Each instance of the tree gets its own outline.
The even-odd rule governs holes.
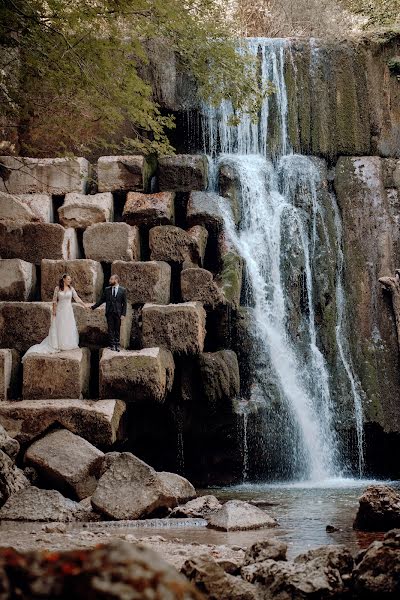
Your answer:
[[[1,65],[0,96],[3,116],[12,127],[17,119],[23,153],[83,153],[98,148],[130,152],[172,152],[166,132],[174,125],[173,117],[162,113],[153,98],[151,87],[143,75],[147,60],[146,47],[147,41],[156,39],[177,54],[181,63],[195,78],[200,96],[207,102],[218,103],[223,98],[230,98],[236,108],[256,114],[261,92],[254,85],[255,62],[241,49],[224,24],[224,16],[218,0],[85,0],[3,0],[0,9],[0,45],[3,49]]]
[[[400,0],[341,0],[341,3],[347,8],[355,14],[360,15],[366,19],[364,26],[365,29],[375,28],[385,26],[400,26]]]

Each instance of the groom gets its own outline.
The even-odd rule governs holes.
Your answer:
[[[106,302],[106,311],[105,311],[108,327],[108,331],[110,343],[110,349],[119,352],[120,350],[120,333],[121,321],[126,315],[127,308],[126,289],[119,285],[119,279],[117,275],[111,275],[109,280],[110,286],[106,287],[99,302],[91,306],[92,311]]]

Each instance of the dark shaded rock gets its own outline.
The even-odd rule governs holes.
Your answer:
[[[126,222],[131,225],[143,225],[147,226],[162,225],[166,225],[174,223],[175,208],[174,204],[175,200],[175,194],[171,192],[162,192],[154,194],[144,194],[136,192],[128,192],[127,199],[123,213],[123,217]]]
[[[153,227],[149,233],[149,242],[152,261],[161,261],[181,263],[188,261],[194,265],[203,264],[208,235],[207,231],[204,227],[197,225],[186,231],[184,229],[171,225]]]
[[[353,525],[354,529],[369,531],[384,531],[396,527],[400,527],[400,494],[392,488],[388,486],[377,486],[373,485],[368,487],[360,498],[358,511]]]
[[[282,560],[286,560],[287,544],[279,539],[271,537],[262,541],[254,543],[245,553],[244,564],[248,565],[270,559],[275,561]]]
[[[235,398],[240,393],[240,381],[239,368],[236,354],[231,350],[221,350],[216,352],[208,352],[200,354],[199,361],[201,380],[204,396],[210,403],[215,404],[221,401]]]
[[[19,442],[8,434],[4,427],[0,424],[0,450],[8,455],[10,458],[15,460],[20,448]],[[0,407],[5,403],[1,402]]]
[[[221,508],[211,513],[207,518],[209,528],[225,531],[238,531],[274,527],[278,525],[277,521],[271,517],[264,511],[246,502],[238,500],[230,500],[224,504]]]
[[[16,466],[11,458],[4,452],[0,449],[0,505],[3,505],[7,501],[10,496],[23,489],[29,486],[30,484],[28,480],[25,476],[22,470],[21,470]]]
[[[208,163],[205,155],[189,155],[183,154],[178,155],[163,157],[159,159],[158,172],[158,177],[159,187],[161,191],[172,191],[185,192],[195,190],[206,190],[208,181]]]
[[[360,553],[356,559],[356,565],[353,572],[354,586],[356,597],[364,598],[398,598],[400,593],[400,529],[390,531],[386,534],[383,542],[375,541],[365,550]]]
[[[229,210],[229,203],[227,199],[213,192],[197,192],[190,193],[187,209],[187,221],[189,226],[198,225],[203,225],[211,233],[215,234],[221,230],[224,222],[223,217],[224,211]]]
[[[216,305],[224,303],[223,295],[220,289],[214,280],[211,272],[201,268],[185,268],[181,273],[181,291],[183,302],[189,302],[191,301],[200,302],[208,308],[214,308]]]
[[[42,341],[47,337],[49,330],[51,319],[51,304],[39,302],[0,302],[0,346],[4,348],[13,348],[20,352],[25,352],[29,347]]]

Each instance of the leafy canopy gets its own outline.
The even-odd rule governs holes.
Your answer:
[[[218,0],[48,0],[3,0],[0,9],[0,41],[2,48],[0,95],[3,115],[11,122],[18,120],[24,152],[61,152],[84,153],[99,147],[123,151],[169,153],[171,149],[166,131],[174,125],[173,117],[163,113],[153,98],[151,87],[145,77],[148,42],[156,39],[162,54],[174,50],[183,67],[190,71],[197,82],[200,97],[209,102],[218,103],[224,98],[230,98],[237,109],[256,114],[261,92],[254,85],[255,63],[230,35]],[[110,140],[117,139],[114,147]]]

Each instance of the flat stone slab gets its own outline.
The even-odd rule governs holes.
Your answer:
[[[31,354],[26,357],[23,367],[23,399],[60,399],[69,398],[74,399],[87,396],[89,388],[90,358],[90,352],[88,348],[79,348],[75,350],[63,351],[52,354]]]
[[[27,450],[25,454],[25,462],[36,469],[41,477],[48,485],[52,485],[61,492],[73,495],[81,500],[91,495],[95,489],[103,460],[104,454],[87,441],[66,429],[59,429],[34,442]]]
[[[147,304],[143,307],[142,314],[142,338],[144,347],[153,347],[158,346],[165,347],[173,353],[182,354],[197,354],[203,351],[204,346],[206,315],[204,308],[200,303],[192,302],[187,303],[165,305]]]
[[[171,191],[186,192],[194,190],[206,190],[208,183],[208,165],[206,155],[194,155],[178,154],[171,156],[159,158],[158,177],[159,189],[163,191]]]
[[[225,300],[219,287],[215,281],[211,272],[201,268],[188,268],[181,271],[181,291],[183,302],[192,302],[190,301],[200,302],[205,306],[209,308],[213,308],[219,304],[223,304]]]
[[[95,310],[92,310],[74,303],[73,308],[81,346],[88,347],[94,349],[105,348],[109,343],[108,328],[105,313],[105,304]],[[129,346],[131,333],[133,315],[131,305],[128,303],[126,317],[121,321],[120,338],[121,347],[126,348]]]
[[[51,303],[37,302],[0,302],[0,347],[7,348],[14,348],[20,352],[24,352],[30,347],[43,341],[47,336],[49,331],[51,319],[51,312],[52,308]]]
[[[106,349],[102,354],[100,361],[100,397],[105,398],[110,397],[111,391],[115,397],[120,397],[127,401],[150,401],[163,402],[168,392],[171,391],[174,377],[174,363],[172,355],[167,349],[154,347],[141,350],[123,350],[119,353]]]
[[[89,162],[83,158],[36,158],[5,156],[1,156],[0,161],[8,170],[6,179],[0,179],[0,191],[16,194],[37,193],[44,193],[60,195],[75,191],[85,193],[89,172]]]
[[[154,158],[149,158],[139,155],[122,155],[118,156],[103,156],[98,159],[97,170],[98,188],[99,192],[136,191],[142,191],[147,192],[150,186],[150,180],[155,171],[156,165]]]
[[[126,410],[126,405],[122,400],[106,399],[102,400],[46,399],[44,400],[28,400],[8,402],[0,402],[0,423],[12,437],[22,444],[26,444],[34,440],[56,424],[60,425],[83,438],[95,446],[106,447],[112,445],[120,436],[121,432],[122,420]]]
[[[39,222],[48,223],[53,221],[53,212],[52,199],[49,194],[9,194],[4,192],[0,192],[0,221],[15,221],[19,223],[30,222]]]
[[[129,225],[126,223],[116,222],[114,223],[99,223],[92,225],[86,229],[83,235],[83,243],[86,258],[107,263],[111,263],[118,260],[127,261],[135,261],[140,260],[140,237],[138,227]]]
[[[127,198],[123,213],[123,217],[126,222],[132,225],[140,225],[151,226],[165,224],[170,224],[174,222],[174,215],[175,211],[174,206],[175,194],[171,192],[163,192],[152,194],[144,194],[136,192],[129,192]]]
[[[183,229],[170,225],[152,227],[149,233],[149,243],[152,260],[159,260],[169,262],[183,263],[185,261],[195,264],[202,264],[203,262],[208,236],[207,230],[203,227],[199,226],[195,226],[186,231]]]
[[[41,297],[43,301],[52,301],[55,287],[64,273],[70,274],[72,281],[72,285],[81,299],[85,302],[90,303],[96,302],[100,297],[103,289],[104,277],[102,267],[100,263],[89,259],[63,260],[48,260],[46,259],[41,261]]]
[[[71,227],[79,229],[84,229],[89,226],[96,223],[112,221],[114,210],[113,195],[109,192],[98,193],[91,195],[87,195],[75,192],[67,193],[63,204],[58,210],[59,220],[62,225],[66,227]]]
[[[225,531],[236,531],[257,529],[261,528],[274,527],[278,525],[277,521],[261,509],[246,502],[238,500],[230,500],[219,509],[210,513],[207,518],[209,528]]]
[[[128,301],[132,304],[144,304],[148,302],[163,304],[169,303],[170,299],[171,277],[171,268],[168,263],[161,261],[136,261],[132,262],[126,261],[115,261],[112,265],[112,272],[119,276],[121,284],[126,288]]]
[[[32,263],[39,265],[43,259],[62,260],[69,260],[77,258],[79,254],[78,242],[75,229],[70,228],[66,229],[59,224],[51,223],[31,223],[20,225],[20,226],[12,222],[0,222],[0,256],[3,258],[19,258]]]
[[[18,353],[12,349],[0,349],[0,402],[6,401],[10,394],[13,384],[16,378],[19,360]]]
[[[24,301],[29,300],[34,296],[36,285],[36,268],[32,263],[19,259],[0,259],[0,301]]]

